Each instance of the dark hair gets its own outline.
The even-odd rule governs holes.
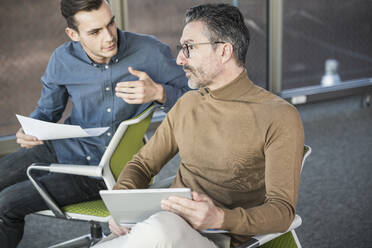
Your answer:
[[[62,16],[66,19],[68,27],[78,31],[77,25],[76,21],[74,17],[77,12],[82,11],[88,11],[95,10],[99,9],[102,4],[103,0],[61,0],[60,4]]]
[[[246,55],[248,49],[250,37],[249,31],[244,22],[244,18],[238,8],[228,4],[206,4],[197,6],[187,9],[185,16],[185,24],[196,21],[200,21],[206,24],[210,42],[221,41],[230,42],[233,46],[234,53],[236,61],[240,66],[244,66]]]

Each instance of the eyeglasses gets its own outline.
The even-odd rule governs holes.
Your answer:
[[[190,58],[190,51],[192,48],[193,50],[195,45],[214,44],[223,44],[226,42],[221,41],[218,41],[214,42],[210,42],[200,43],[188,44],[186,43],[181,45],[177,45],[177,49],[178,51],[182,50],[183,54],[186,58]]]

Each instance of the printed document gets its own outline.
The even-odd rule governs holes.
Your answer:
[[[42,121],[28,117],[22,116],[17,114],[16,116],[26,134],[37,137],[40,140],[49,140],[71,138],[83,137],[100,136],[109,129],[109,127],[93,128],[82,129],[80,126],[76,125],[59,124],[50,122]]]

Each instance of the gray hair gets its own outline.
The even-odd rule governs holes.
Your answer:
[[[250,38],[249,30],[248,29],[244,22],[244,18],[238,8],[228,4],[205,4],[193,7],[187,10],[185,16],[185,24],[196,21],[200,21],[206,24],[207,30],[209,34],[209,42],[223,41],[231,43],[233,47],[235,59],[240,66],[244,66],[248,49]]]

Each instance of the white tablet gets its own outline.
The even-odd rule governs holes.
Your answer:
[[[155,213],[161,211],[161,200],[166,199],[170,196],[178,196],[190,199],[192,198],[191,193],[191,189],[187,188],[167,188],[165,189],[143,189],[121,190],[101,190],[100,194],[107,208],[114,219],[118,224],[129,227],[148,218]]]

